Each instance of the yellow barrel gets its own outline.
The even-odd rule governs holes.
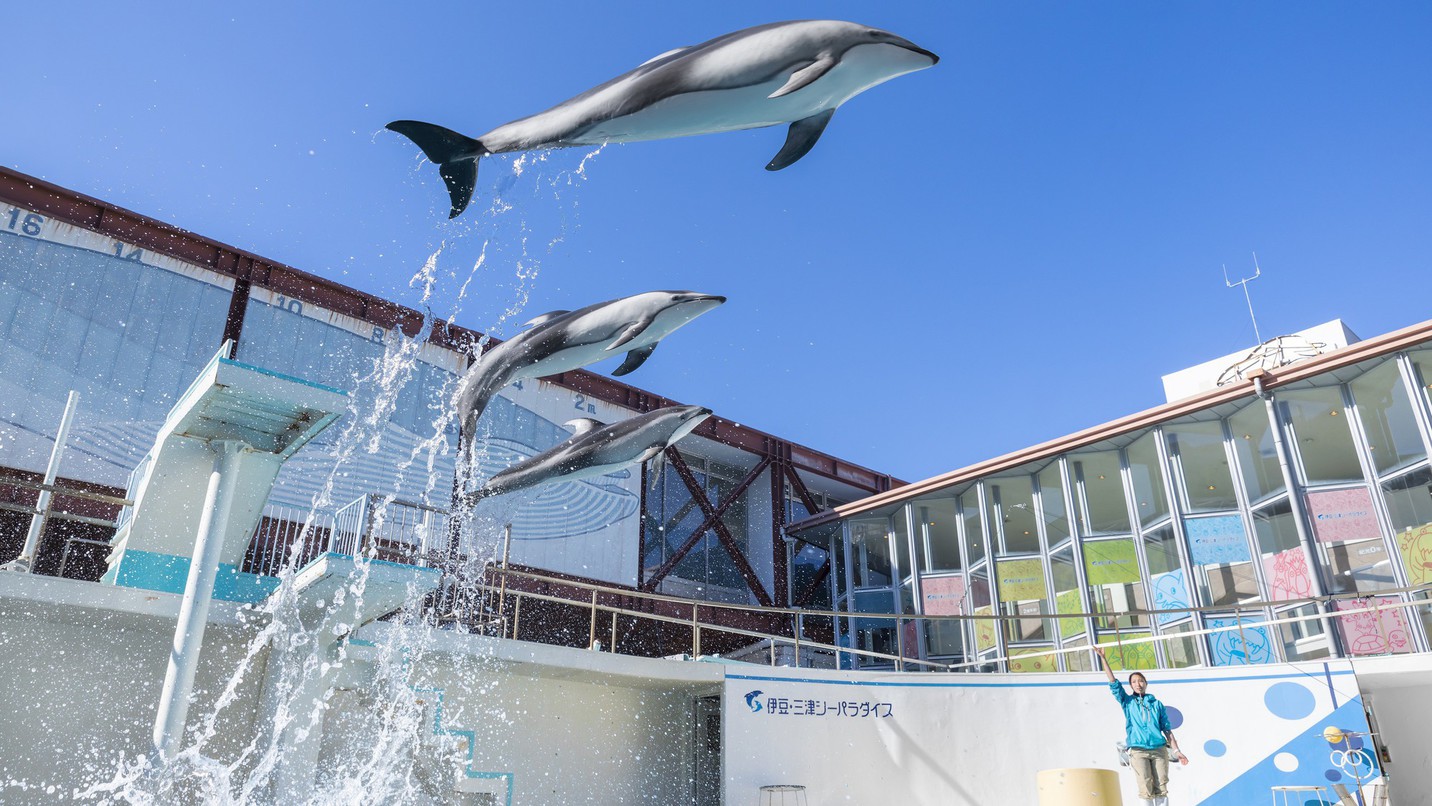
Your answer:
[[[1038,797],[1038,806],[1123,806],[1117,774],[1114,770],[1095,768],[1064,768],[1039,771],[1037,775]]]

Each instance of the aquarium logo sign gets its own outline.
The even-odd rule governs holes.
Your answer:
[[[759,712],[764,709],[759,699],[763,692],[759,690],[753,690],[745,695],[745,701],[753,713]]]

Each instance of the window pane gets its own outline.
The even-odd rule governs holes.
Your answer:
[[[891,584],[891,570],[887,536],[889,519],[881,517],[876,519],[854,520],[850,522],[854,582],[857,587],[887,586]],[[889,604],[880,612],[888,612]]]
[[[1188,582],[1177,549],[1175,532],[1171,523],[1144,534],[1144,546],[1153,595],[1153,609],[1172,612],[1160,613],[1156,618],[1158,624],[1162,626],[1188,619],[1191,615],[1183,609],[1189,608]]]
[[[854,621],[856,633],[856,647],[864,650],[893,655],[896,650],[896,644],[894,620],[889,618],[856,618]],[[854,602],[856,612],[888,614],[893,608],[890,591],[867,591],[855,593]],[[862,657],[860,661],[861,666],[889,663],[883,659],[877,659]]]
[[[1331,580],[1332,593],[1373,592],[1397,587],[1391,564],[1384,542],[1379,538],[1367,540],[1325,545],[1324,550]]]
[[[1261,403],[1255,403],[1234,414],[1229,421],[1246,491],[1251,501],[1258,501],[1283,491],[1286,487],[1265,406]]]
[[[972,564],[977,562],[985,556],[983,537],[984,533],[981,521],[977,492],[976,488],[971,488],[959,497],[963,523],[968,561]]]
[[[1312,597],[1315,591],[1306,553],[1301,544],[1289,501],[1284,499],[1254,511],[1253,518],[1260,556],[1271,601],[1282,601]]]
[[[1310,660],[1328,657],[1330,653],[1328,638],[1323,622],[1318,619],[1280,624],[1278,628],[1285,656],[1289,661]],[[1287,618],[1313,615],[1317,613],[1317,605],[1307,605],[1279,614],[1279,618]]]
[[[1170,451],[1181,470],[1186,498],[1191,512],[1207,512],[1237,508],[1237,503],[1223,437],[1222,422],[1208,422],[1179,424],[1165,429]]]
[[[1208,634],[1210,657],[1214,666],[1244,665],[1270,663],[1276,660],[1272,641],[1267,627],[1260,624],[1264,619],[1261,615],[1242,615],[1241,620],[1236,613],[1209,615],[1204,621],[1208,630],[1226,627],[1235,628],[1221,630]]]
[[[1394,604],[1397,600],[1391,597],[1383,597],[1364,600],[1343,600],[1336,602],[1335,606],[1338,611],[1360,611],[1337,617],[1338,628],[1347,651],[1353,655],[1374,655],[1407,653],[1414,649],[1407,621],[1406,611],[1402,609],[1378,610],[1375,606],[1379,604]]]
[[[1119,456],[1117,450],[1076,455],[1071,463],[1077,482],[1083,490],[1083,499],[1081,507],[1081,526],[1085,534],[1128,533],[1131,528],[1124,489],[1121,478]]]
[[[1284,417],[1292,424],[1305,478],[1309,484],[1320,484],[1362,480],[1362,474],[1349,427],[1340,386],[1284,392],[1277,396]]]
[[[1137,510],[1141,525],[1149,525],[1167,517],[1169,510],[1165,494],[1164,475],[1157,447],[1158,433],[1150,432],[1137,440],[1128,447],[1127,455]]]
[[[1432,584],[1432,470],[1425,468],[1386,482],[1382,486],[1387,500],[1401,560],[1408,577],[1409,584],[1414,586]]]
[[[1085,612],[1080,595],[1076,570],[1074,566],[1071,549],[1067,547],[1062,551],[1051,554],[1051,570],[1055,593],[1055,608],[1057,613],[1068,614]],[[1082,635],[1087,632],[1084,618],[1067,618],[1057,620],[1057,627],[1061,639],[1067,640],[1073,636]]]
[[[1088,540],[1083,545],[1086,579],[1088,583],[1092,612],[1105,613],[1123,613],[1130,610],[1143,610],[1147,607],[1132,538]],[[1124,615],[1116,618],[1112,617],[1097,619],[1094,625],[1101,629],[1113,629],[1116,620],[1120,627],[1147,625],[1148,617],[1140,615]]]
[[[1203,604],[1220,605],[1240,603],[1259,599],[1259,593],[1247,537],[1242,518],[1236,515],[1184,518],[1184,528]]]
[[[928,536],[931,571],[957,570],[963,567],[960,558],[956,520],[957,510],[954,498],[918,499],[914,504],[916,516]]]
[[[1045,641],[1051,638],[1048,622],[1040,617],[1048,611],[1046,583],[1042,558],[1035,558],[1001,559],[996,562],[998,577],[998,589],[1002,614],[1022,617],[1005,621],[1006,637],[1010,642]]]
[[[1040,551],[1030,476],[1020,476],[990,480],[986,485],[988,501],[990,506],[990,524],[998,523],[1003,537],[1004,553],[1031,553]]]
[[[1169,665],[1173,668],[1182,668],[1199,665],[1201,661],[1198,656],[1194,637],[1168,639],[1164,641],[1164,651]],[[1187,632],[1193,630],[1193,624],[1189,622],[1177,626],[1163,629],[1162,633],[1166,635]]]
[[[1038,476],[1044,524],[1049,545],[1053,546],[1070,536],[1070,529],[1068,521],[1068,511],[1063,489],[1059,464],[1055,463],[1045,468]]]
[[[910,525],[907,518],[907,512],[905,506],[900,506],[895,512],[893,518],[893,539],[896,552],[896,558],[897,572],[902,580],[909,580],[913,575],[911,562],[910,541]]]
[[[1426,457],[1426,450],[1416,423],[1409,397],[1403,383],[1397,361],[1388,359],[1378,367],[1354,380],[1350,385],[1367,440],[1374,465],[1379,473],[1407,465]]]

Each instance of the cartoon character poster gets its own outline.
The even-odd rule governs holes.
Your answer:
[[[1171,623],[1188,617],[1189,612],[1178,612],[1182,609],[1190,607],[1187,581],[1183,569],[1177,569],[1173,571],[1154,575],[1151,579],[1153,594],[1153,609],[1160,611],[1174,611],[1172,612],[1159,612],[1156,618],[1159,625]]]
[[[1256,626],[1262,617],[1243,617],[1240,629],[1238,616],[1206,618],[1205,622],[1207,629],[1230,628],[1209,634],[1210,651],[1214,665],[1219,666],[1261,664],[1272,662],[1274,658],[1272,639],[1266,627]]]
[[[1242,517],[1235,515],[1223,515],[1210,517],[1186,518],[1183,523],[1189,546],[1192,563],[1198,565],[1222,565],[1249,561],[1251,557]]]
[[[1410,634],[1402,609],[1383,610],[1365,610],[1379,601],[1375,599],[1341,600],[1334,604],[1339,611],[1358,610],[1367,611],[1351,613],[1338,617],[1338,627],[1347,651],[1354,655],[1373,655],[1403,653],[1411,650]]]
[[[1399,551],[1411,585],[1416,586],[1432,583],[1432,522],[1416,528],[1409,528],[1397,537]]]
[[[1348,489],[1315,491],[1306,494],[1307,509],[1318,541],[1328,543],[1380,538],[1381,532],[1375,513],[1370,491],[1365,486]]]
[[[1284,551],[1263,556],[1263,562],[1265,577],[1268,582],[1271,601],[1285,601],[1306,598],[1314,595],[1312,581],[1306,555],[1302,547],[1295,547]]]

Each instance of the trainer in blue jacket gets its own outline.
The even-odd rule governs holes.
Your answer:
[[[1147,693],[1147,679],[1141,672],[1133,672],[1129,678],[1129,687],[1134,693],[1129,695],[1114,676],[1103,647],[1095,645],[1094,650],[1101,660],[1113,694],[1122,707],[1126,722],[1126,742],[1129,754],[1129,764],[1135,774],[1140,796],[1146,806],[1167,806],[1168,762],[1171,754],[1185,766],[1190,761],[1179,749],[1168,719],[1165,707],[1157,698]]]

